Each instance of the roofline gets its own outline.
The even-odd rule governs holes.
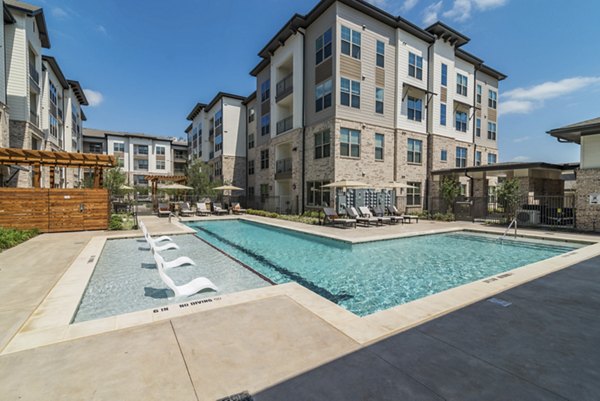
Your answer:
[[[243,101],[247,98],[246,97],[234,94],[223,92],[218,92],[217,94],[205,108],[207,111],[213,108],[218,101],[222,98],[229,98]]]
[[[525,169],[541,168],[559,170],[569,170],[578,164],[576,163],[555,164],[543,162],[525,162],[521,163],[501,163],[482,166],[473,166],[462,168],[455,168],[435,170],[431,171],[432,175],[441,175],[447,173],[480,172]]]
[[[155,136],[140,134],[123,132],[109,131],[102,130],[90,128],[88,129],[92,130],[99,131],[103,133],[104,138],[105,140],[108,136],[127,137],[138,138],[155,140],[159,141],[170,142],[172,143],[175,139],[168,137],[163,137]],[[101,137],[90,135],[86,135],[86,129],[84,129],[82,135],[83,137],[102,139]]]
[[[68,89],[69,88],[69,84],[66,79],[59,66],[58,63],[54,57],[45,55],[42,55],[42,60],[47,62],[50,66],[59,80],[64,89]]]
[[[201,103],[197,103],[192,110],[188,115],[186,118],[188,121],[192,121],[201,110],[206,107],[206,104]]]
[[[246,105],[250,102],[256,98],[257,92],[255,91],[249,95],[243,102],[244,105]]]
[[[24,12],[28,16],[35,17],[38,27],[39,34],[41,42],[43,48],[50,49],[51,46],[46,23],[44,13],[41,7],[36,10],[31,10],[17,6],[18,5],[4,3],[6,6],[16,10]]]
[[[80,104],[88,107],[89,103],[81,86],[79,82],[74,80],[67,80],[67,81],[73,90]]]
[[[440,27],[445,30],[449,31],[450,33],[458,38],[456,41],[457,43],[457,48],[466,44],[471,40],[470,38],[451,27],[440,21],[437,21],[424,30],[432,34],[431,30],[434,30],[435,27]]]
[[[260,62],[251,70],[250,75],[255,77],[262,71],[270,64],[270,60],[267,58],[262,58]]]
[[[186,134],[190,132],[191,132],[192,128],[193,128],[193,124],[189,124],[189,125],[184,131]]]
[[[16,22],[16,20],[8,8],[9,7],[5,4],[3,4],[3,14],[4,22],[8,24],[12,24]]]
[[[559,141],[573,143],[581,143],[581,136],[592,135],[597,135],[600,131],[600,123],[593,123],[586,125],[581,125],[570,127],[570,126],[553,129],[546,132],[548,134],[558,139]],[[579,134],[579,141],[570,139],[562,136],[566,134]],[[599,132],[589,132],[592,131],[597,131]]]
[[[84,113],[83,109],[80,109],[81,120],[83,121],[87,121],[87,118],[85,114]]]
[[[483,72],[495,78],[499,81],[501,81],[507,78],[507,75],[504,74],[484,64],[484,61],[470,53],[469,53],[462,49],[456,49],[455,54],[458,57],[476,66],[478,70]]]

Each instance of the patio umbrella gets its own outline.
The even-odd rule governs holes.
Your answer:
[[[195,188],[187,186],[181,184],[173,183],[174,184],[170,184],[158,185],[158,189],[165,190],[191,190]]]
[[[224,185],[222,186],[213,188],[214,190],[227,191],[227,190],[232,191],[242,191],[245,189],[231,185]]]
[[[343,180],[339,181],[336,181],[329,184],[323,185],[322,188],[366,188],[371,187],[367,184],[362,182],[349,180]]]
[[[398,189],[396,188],[404,189],[417,188],[417,187],[403,183],[396,182],[392,182],[387,184],[382,185],[383,189],[384,188]]]
[[[122,185],[118,188],[121,190],[126,190],[126,191],[130,190],[134,190],[134,188],[130,186],[126,185]]]

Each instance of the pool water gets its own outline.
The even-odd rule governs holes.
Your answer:
[[[197,235],[256,270],[276,283],[296,282],[360,316],[364,316],[455,287],[571,251],[581,246],[574,244],[562,244],[525,240],[498,240],[497,236],[461,232],[419,236],[357,244],[353,244],[242,220],[191,222],[189,226],[197,230]]]

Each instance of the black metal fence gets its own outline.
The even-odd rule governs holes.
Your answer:
[[[554,196],[522,195],[510,202],[502,201],[493,197],[467,198],[460,198],[450,204],[440,198],[429,198],[427,208],[430,214],[443,213],[453,213],[456,220],[470,221],[483,220],[500,223],[508,222],[515,216],[520,226],[532,226],[566,228],[574,228],[576,219],[576,199],[574,194],[568,194],[561,196]]]

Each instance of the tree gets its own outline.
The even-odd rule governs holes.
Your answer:
[[[212,187],[217,186],[210,179],[211,167],[206,163],[196,158],[189,166],[187,172],[187,184],[191,187],[193,187],[193,194],[196,196],[213,196],[216,194]]]
[[[125,184],[126,178],[120,167],[110,168],[106,173],[103,186],[108,190],[111,197],[115,196],[119,196],[123,191],[121,187]]]
[[[447,213],[452,213],[452,207],[457,197],[460,195],[461,189],[459,181],[454,177],[444,176],[441,181],[441,194],[442,198],[447,206]]]
[[[519,204],[520,192],[519,182],[517,178],[513,178],[507,180],[501,185],[496,190],[498,200],[500,204],[504,206],[505,213],[509,219],[515,218],[518,202]]]

